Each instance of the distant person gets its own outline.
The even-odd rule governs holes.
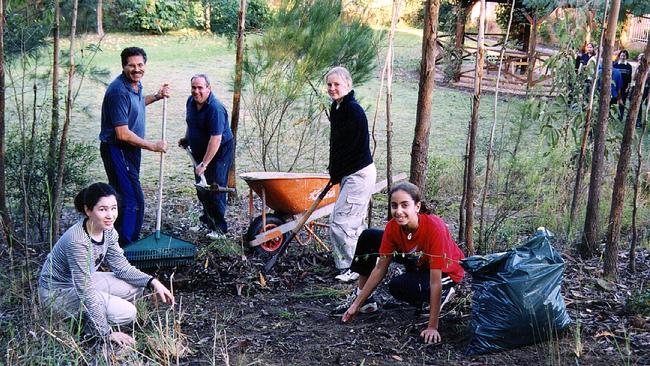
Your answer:
[[[121,215],[116,224],[120,239],[120,244],[124,245],[138,240],[144,219],[144,195],[139,180],[141,157],[141,149],[157,152],[167,152],[167,141],[145,141],[145,106],[169,96],[171,88],[165,83],[155,94],[145,95],[141,82],[146,69],[147,55],[143,49],[136,47],[128,47],[121,52],[122,73],[107,87],[102,104],[100,142],[100,153],[109,182],[119,194],[122,200]]]
[[[367,227],[364,223],[370,198],[376,181],[376,170],[370,151],[368,121],[364,110],[355,98],[352,88],[352,79],[348,70],[343,67],[334,67],[326,75],[327,91],[332,100],[330,111],[330,149],[328,169],[332,183],[340,183],[340,192],[330,217],[330,237],[333,244],[333,253],[335,264],[340,273],[335,278],[343,282],[350,282],[358,278],[358,274],[350,270],[357,242],[360,234]]]
[[[385,230],[368,229],[361,234],[351,269],[360,274],[357,287],[344,303],[335,310],[335,314],[342,312],[342,322],[352,321],[358,313],[374,312],[379,308],[371,295],[387,273],[390,264],[393,260],[405,265],[405,272],[391,279],[389,283],[389,289],[392,296],[399,300],[404,301],[420,309],[426,304],[430,304],[428,325],[420,334],[426,343],[436,343],[442,341],[438,330],[440,310],[451,298],[455,292],[454,287],[464,276],[464,271],[459,264],[464,255],[452,238],[447,226],[440,217],[424,213],[423,205],[419,190],[414,184],[407,182],[396,184],[390,191],[390,207],[392,218],[386,225]]]
[[[621,75],[622,80],[622,84],[620,88],[620,95],[618,99],[619,113],[619,119],[622,121],[624,117],[625,108],[628,97],[628,93],[632,78],[632,67],[628,61],[629,57],[629,54],[627,50],[623,49],[618,54],[617,60],[613,63],[613,67],[619,71]]]
[[[576,58],[575,63],[575,68],[577,73],[581,73],[584,68],[591,62],[595,64],[596,49],[593,43],[588,43],[583,46],[581,51]]]
[[[132,323],[136,318],[136,308],[132,302],[143,293],[146,286],[156,293],[164,303],[174,304],[174,297],[161,282],[131,265],[125,257],[118,243],[118,235],[113,225],[118,216],[118,196],[114,189],[106,183],[94,183],[78,193],[74,200],[75,209],[86,216],[69,228],[57,242],[47,257],[40,274],[38,292],[42,304],[67,317],[75,317],[82,313],[89,328],[99,335],[121,345],[133,346],[135,342],[131,336],[120,331],[113,331],[111,325],[123,325]],[[97,270],[103,265],[107,266],[111,272],[101,272]]]
[[[643,115],[648,103],[648,99],[650,92],[650,77],[646,80],[642,94],[642,99],[637,119],[636,126],[637,128],[641,128],[646,121],[642,120],[644,116]],[[643,52],[637,56],[637,61],[641,63],[643,56],[644,58]],[[629,94],[632,95],[633,93],[633,89]],[[636,84],[633,88],[637,88]]]
[[[610,106],[615,105],[619,105],[621,102],[621,96],[623,84],[623,79],[620,70],[612,67],[611,89],[610,102]],[[598,66],[598,88],[602,87],[601,86],[602,64]]]
[[[186,102],[186,120],[187,126],[185,136],[179,140],[179,146],[185,147],[189,146],[195,161],[199,162],[194,169],[195,178],[198,183],[200,176],[204,174],[208,184],[216,184],[222,187],[227,185],[228,172],[232,163],[234,152],[234,146],[233,135],[230,128],[227,111],[211,90],[211,84],[206,74],[197,74],[191,78],[191,95]],[[223,238],[228,231],[228,226],[225,219],[227,201],[226,193],[210,191],[204,188],[196,187],[198,198],[203,206],[203,213],[200,217],[200,221],[206,225],[210,231],[206,236],[213,240]]]

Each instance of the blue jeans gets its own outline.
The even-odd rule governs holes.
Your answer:
[[[225,219],[225,215],[227,203],[227,194],[223,192],[215,192],[197,187],[197,197],[203,206],[204,218],[202,221],[212,230],[219,230],[225,234],[228,230],[228,226]],[[234,152],[234,146],[233,139],[229,141],[221,144],[215,156],[207,167],[204,173],[208,184],[216,184],[222,187],[227,187],[228,172],[232,163]],[[200,181],[199,177],[195,175],[196,183]],[[202,157],[198,157],[197,161],[201,161]]]
[[[119,214],[115,226],[119,234],[119,240],[121,247],[139,239],[144,217],[144,195],[140,184],[139,177],[141,157],[141,148],[125,147],[100,142],[100,153],[110,185],[114,188],[119,195],[118,200],[120,203]]]

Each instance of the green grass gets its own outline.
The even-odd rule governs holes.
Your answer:
[[[176,141],[183,136],[185,128],[185,103],[189,93],[189,78],[196,73],[207,73],[210,77],[216,96],[230,109],[232,105],[232,81],[234,66],[234,48],[225,38],[198,34],[182,34],[161,36],[116,34],[109,34],[101,41],[101,50],[94,60],[94,65],[110,70],[109,82],[121,72],[121,67],[119,54],[124,47],[137,46],[144,48],[148,55],[147,69],[143,82],[146,93],[152,93],[163,83],[170,83],[173,96],[169,99],[166,138],[170,147],[166,160],[166,181],[173,185],[192,184],[192,174],[189,162],[184,152],[176,146]],[[396,76],[394,80],[392,118],[394,128],[393,147],[394,171],[408,172],[415,121],[418,89],[417,71],[420,54],[421,30],[397,30],[395,41],[396,53],[395,60]],[[430,155],[460,160],[464,150],[467,125],[470,116],[471,102],[469,93],[441,88],[436,88],[433,99],[433,112],[431,123]],[[71,138],[88,142],[97,141],[100,123],[101,105],[106,86],[86,80],[76,105],[89,111],[89,116],[81,112],[74,112],[70,134]],[[379,85],[379,77],[384,57],[379,55],[380,64],[376,72],[376,77],[363,85],[355,85],[355,92],[366,110],[371,125],[377,108],[376,101]],[[385,139],[385,102],[383,98],[379,104],[375,135],[377,141],[376,160],[381,180],[385,175],[386,144]],[[155,189],[157,183],[159,154],[143,152],[142,175],[143,188]],[[157,139],[161,137],[162,102],[148,106],[146,139]],[[239,149],[237,157],[238,172],[257,170],[262,168],[251,161],[245,149]],[[97,162],[90,173],[95,180],[106,180],[97,150]],[[481,110],[483,116],[491,116],[491,99],[484,97]],[[240,123],[240,137],[247,132],[246,103]],[[82,46],[97,42],[98,38],[94,36],[82,36],[77,44]],[[314,169],[320,172],[326,172],[327,159],[320,159]],[[481,133],[485,134],[491,122],[491,118],[481,120]],[[321,153],[327,156],[327,144],[321,146]],[[324,115],[320,123],[328,124]],[[257,36],[253,35],[248,38],[249,43]],[[239,181],[240,188],[244,188],[244,183]],[[13,108],[10,101],[7,108]]]

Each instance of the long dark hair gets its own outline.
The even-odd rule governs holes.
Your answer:
[[[74,198],[74,206],[77,211],[85,215],[85,208],[92,210],[99,200],[104,197],[113,196],[119,201],[119,197],[113,187],[105,183],[97,182],[81,190]]]
[[[392,197],[393,194],[398,191],[402,191],[408,194],[413,200],[417,204],[419,201],[421,205],[420,209],[420,213],[426,214],[430,214],[430,211],[423,200],[422,201],[422,196],[419,188],[414,184],[410,182],[402,182],[393,186],[389,192],[389,197]]]

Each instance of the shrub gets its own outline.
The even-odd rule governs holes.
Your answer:
[[[13,221],[17,223],[24,222],[26,214],[29,221],[30,237],[45,240],[48,234],[48,227],[49,213],[52,208],[51,199],[48,195],[47,172],[50,164],[54,165],[58,162],[47,162],[48,152],[49,129],[43,128],[38,131],[33,141],[28,137],[23,140],[18,130],[10,130],[7,136],[6,171],[6,191],[9,209]],[[83,187],[88,183],[88,169],[94,163],[96,147],[89,144],[69,140],[67,150],[64,171],[63,197],[72,197]]]
[[[238,0],[210,0],[211,8],[211,28],[213,32],[218,34],[233,35],[237,33],[239,7],[240,3]],[[260,30],[266,27],[272,18],[272,13],[266,2],[262,0],[247,0],[246,23],[245,30]]]
[[[378,38],[373,30],[356,19],[343,20],[341,1],[335,0],[323,0],[312,4],[296,1],[285,2],[262,38],[247,51],[243,67],[244,79],[247,88],[243,98],[251,117],[251,127],[247,129],[249,135],[242,138],[242,146],[249,151],[253,160],[265,170],[291,171],[305,165],[306,155],[312,159],[313,166],[318,159],[318,155],[326,144],[326,135],[318,119],[328,103],[324,100],[321,89],[316,87],[323,84],[323,78],[328,69],[336,65],[345,65],[350,71],[357,86],[368,80],[375,66]]]

